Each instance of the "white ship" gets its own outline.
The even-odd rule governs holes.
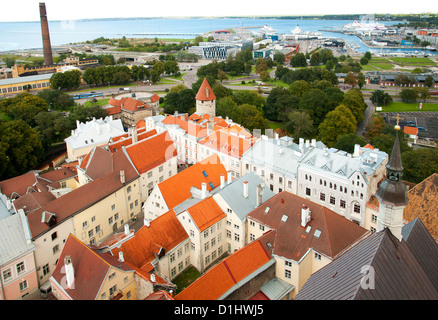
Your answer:
[[[285,39],[299,40],[310,39],[314,39],[321,38],[323,33],[319,32],[304,31],[297,25],[293,30],[292,29],[290,34],[288,34],[284,35]]]

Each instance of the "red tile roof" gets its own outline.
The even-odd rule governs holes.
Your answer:
[[[187,134],[198,138],[202,138],[206,136],[207,136],[207,130],[206,126],[203,126],[194,122],[182,119],[181,120],[182,117],[186,119],[187,119],[187,116],[180,115],[176,117],[174,116],[169,115],[164,119],[162,121],[163,124],[171,125],[173,124],[177,125],[187,132]]]
[[[214,266],[185,289],[175,296],[175,300],[217,300],[235,286],[238,282],[243,280],[257,270],[265,265],[272,259],[272,255],[271,251],[267,249],[266,242],[273,244],[275,232],[272,231],[267,233],[263,236],[237,251]]]
[[[120,171],[124,170],[126,183],[138,178],[138,174],[123,151],[116,151],[112,156],[112,171],[106,173],[92,181],[48,203],[41,208],[33,212],[28,215],[29,226],[33,238],[37,237],[52,228],[47,224],[41,222],[43,212],[55,213],[57,225],[73,215],[93,205],[118,190],[124,186],[120,180]]]
[[[133,112],[137,111],[143,108],[144,109],[151,108],[144,103],[136,99],[134,99],[130,97],[129,97],[124,99],[122,97],[122,101],[121,108],[128,111]]]
[[[117,139],[117,141],[107,145],[111,152],[113,152],[122,149],[122,146],[128,146],[132,144],[132,137],[128,137],[128,135],[123,139]],[[157,134],[157,130],[153,129],[147,132],[143,130],[138,130],[137,135],[137,140],[140,141],[148,138],[153,136]],[[141,133],[139,132],[144,131]]]
[[[164,132],[133,144],[126,146],[126,151],[131,160],[140,174],[148,171],[156,167],[177,156],[177,151],[168,131]]]
[[[212,197],[208,197],[194,205],[187,210],[200,231],[203,231],[220,220],[227,217],[226,215]]]
[[[188,238],[188,236],[186,232],[175,215],[175,211],[171,210],[166,213],[151,221],[149,227],[145,226],[141,227],[135,234],[134,237],[123,243],[120,248],[116,248],[112,250],[114,255],[118,255],[119,250],[123,252],[124,260],[128,263],[145,272],[150,272],[153,268],[150,262],[155,259],[161,248],[162,248],[167,252],[171,250],[176,246]]]
[[[190,188],[195,187],[201,190],[203,182],[207,183],[207,190],[211,191],[210,181],[215,188],[220,185],[220,177],[223,173],[227,177],[227,171],[221,162],[218,155],[214,154],[207,158],[182,171],[158,184],[161,193],[169,209],[173,209],[173,208],[191,197]],[[203,174],[204,170],[207,176]]]
[[[413,135],[417,135],[418,133],[418,128],[416,127],[404,126],[404,133],[406,134]]]
[[[35,173],[32,171],[25,174],[6,180],[0,181],[0,191],[9,198],[10,198],[13,193],[20,196],[25,195],[27,192],[29,187],[33,187],[37,182]]]
[[[109,269],[112,267],[126,271],[134,271],[123,262],[119,262],[117,258],[108,252],[104,253],[98,253],[87,246],[70,233],[64,246],[55,269],[52,275],[55,280],[62,286],[65,282],[64,258],[67,254],[71,257],[74,270],[74,288],[64,288],[65,292],[74,300],[95,300],[100,290],[103,283],[107,278]]]
[[[283,257],[297,261],[301,259],[308,250],[310,248],[329,257],[334,258],[344,250],[353,244],[366,234],[367,230],[360,226],[325,207],[306,199],[285,191],[283,191],[268,200],[248,215],[248,218],[259,222],[273,229],[277,229],[277,235],[274,248],[274,253]],[[311,221],[307,224],[305,228],[301,227],[301,209],[304,204],[310,209],[311,215]],[[286,222],[281,221],[284,214],[288,216]],[[316,229],[320,231],[320,235],[316,238],[315,234]],[[266,207],[270,207],[269,213],[265,213]],[[311,227],[310,232],[306,232],[307,226]]]
[[[201,85],[195,98],[198,100],[209,101],[214,100],[217,98],[216,97],[208,82],[206,78],[205,77]]]
[[[214,132],[208,136],[199,141],[199,143],[218,151],[232,156],[240,159],[243,153],[247,151],[254,143],[252,139],[248,139],[231,134],[227,129],[223,129]]]

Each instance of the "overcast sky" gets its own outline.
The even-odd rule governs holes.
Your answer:
[[[336,14],[415,13],[438,12],[438,0],[407,1],[403,0],[275,0],[251,0],[247,1],[231,0],[160,0],[77,0],[71,1],[59,0],[45,0],[48,20],[71,20],[91,18],[130,17],[170,17],[193,16],[268,16],[291,15],[311,15]],[[0,15],[0,22],[19,21],[39,21],[39,2],[45,2],[38,0],[2,0]]]

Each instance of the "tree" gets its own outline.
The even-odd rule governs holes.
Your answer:
[[[358,82],[356,77],[353,72],[348,72],[348,73],[344,81],[347,84],[352,85],[350,86],[354,87],[356,86]]]
[[[35,120],[36,125],[35,129],[39,135],[39,139],[41,142],[44,149],[46,150],[50,147],[52,143],[56,142],[60,142],[69,136],[72,128],[70,123],[68,119],[64,116],[62,112],[53,111],[51,112],[41,112],[36,115]]]
[[[174,74],[174,75],[178,73],[179,71],[179,67],[177,62],[175,61],[166,61],[164,64],[164,70],[166,74]]]
[[[310,89],[308,92],[304,93],[299,102],[298,107],[300,110],[304,110],[308,112],[315,125],[318,126],[322,122],[329,111],[334,110],[329,108],[328,109],[328,104],[329,100],[327,94],[322,91],[323,90],[317,89]]]
[[[370,98],[371,102],[377,106],[384,106],[388,104],[393,101],[392,97],[387,93],[383,91],[379,90],[377,90],[373,92]]]
[[[288,121],[286,125],[286,129],[294,134],[294,137],[297,141],[300,137],[309,135],[314,132],[313,122],[307,112],[299,110],[292,110],[288,115]]]
[[[304,53],[298,53],[291,57],[290,61],[290,65],[293,67],[306,67],[307,65],[306,57],[305,57]]]
[[[391,153],[394,141],[396,135],[394,127],[390,125],[386,125],[383,129],[381,133],[373,138],[370,142],[374,147],[389,154]],[[401,153],[412,150],[407,143],[408,139],[408,135],[407,135],[402,132],[398,133],[400,144],[400,149]]]
[[[338,137],[347,134],[351,134],[356,132],[357,126],[357,122],[354,116],[351,112],[349,108],[344,105],[340,105],[334,110],[329,112],[323,122],[318,126],[320,140],[324,143],[329,147],[333,146],[337,140]]]
[[[362,147],[366,144],[365,140],[359,136],[355,134],[344,134],[346,135],[338,136],[338,137],[333,147],[337,149],[345,151],[352,154],[354,153],[354,148],[356,144],[358,144]]]
[[[228,80],[228,76],[227,76],[226,72],[223,72],[225,71],[219,69],[217,74],[217,78],[220,80],[221,84],[223,80]]]
[[[255,129],[259,129],[263,130],[268,128],[268,121],[264,118],[262,114],[255,106],[247,104],[237,106],[232,114],[232,120],[240,124],[248,130],[252,131]]]
[[[416,101],[418,98],[418,94],[416,90],[406,88],[401,90],[400,96],[403,102],[409,103],[416,102]]]
[[[34,117],[40,112],[48,110],[48,106],[45,100],[39,97],[26,92],[19,94],[15,97],[2,100],[0,103],[0,111],[4,112],[10,117],[15,120],[22,120],[32,127],[36,125],[35,124]]]
[[[335,62],[334,64],[333,60],[328,60],[326,63],[326,69],[330,71],[334,69],[335,67]]]
[[[298,80],[294,82],[289,86],[289,92],[293,95],[300,97],[301,97],[307,92],[310,90],[310,86],[308,82],[304,80]]]
[[[37,96],[40,97],[45,100],[50,109],[63,110],[67,110],[75,104],[73,98],[68,94],[58,90],[50,89],[45,89],[39,92],[38,92]]]
[[[385,122],[383,118],[379,115],[378,114],[374,114],[371,118],[366,127],[366,132],[365,136],[367,140],[371,140],[382,132],[385,126]]]
[[[433,81],[434,83],[433,77],[430,75],[428,75],[425,80],[425,81],[424,85],[429,88],[431,88],[433,85]]]
[[[364,113],[367,107],[366,103],[364,102],[364,98],[361,91],[359,89],[353,88],[344,94],[343,99],[343,104],[349,108],[355,117],[357,122],[360,122],[364,120]]]
[[[285,61],[285,55],[281,52],[276,52],[274,55],[274,61],[280,65],[282,65]]]
[[[130,77],[126,72],[122,71],[118,71],[113,74],[112,81],[110,81],[116,84],[122,84],[127,83],[130,81]]]
[[[38,133],[22,120],[12,120],[14,121],[0,122],[0,179],[2,180],[11,178],[24,173],[32,169],[43,159],[44,155],[43,149],[41,143],[38,139]]]
[[[313,66],[319,66],[321,62],[322,63],[321,59],[321,55],[320,55],[319,51],[316,52],[311,55],[310,61],[310,65]]]
[[[438,171],[438,149],[420,148],[420,149],[409,151],[402,153],[402,161],[404,169],[403,172],[403,179],[415,183],[419,183],[430,176]]]

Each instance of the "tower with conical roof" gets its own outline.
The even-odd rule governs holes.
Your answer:
[[[377,231],[383,230],[385,228],[389,228],[393,235],[397,237],[401,241],[402,237],[401,232],[403,225],[403,211],[408,202],[407,189],[402,180],[402,171],[403,169],[401,159],[400,146],[398,134],[400,128],[397,118],[396,133],[394,143],[390,157],[386,167],[386,177],[379,187],[376,196],[379,202],[379,211],[377,227]]]
[[[196,98],[196,113],[200,115],[203,114],[207,114],[215,116],[216,115],[215,111],[216,107],[215,102],[216,104],[216,97],[208,82],[206,78],[205,77],[201,85],[195,98]]]

